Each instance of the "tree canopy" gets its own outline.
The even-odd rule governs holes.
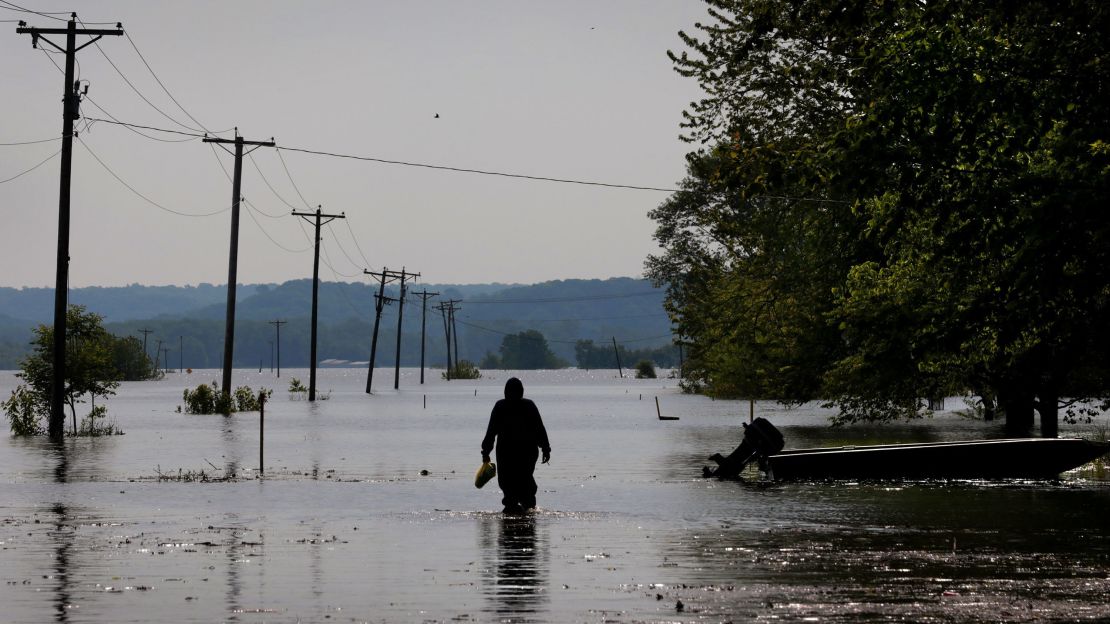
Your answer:
[[[647,260],[648,276],[669,287],[666,305],[684,341],[690,344],[686,373],[715,393],[756,396],[792,402],[823,398],[838,404],[844,421],[918,415],[921,398],[966,392],[980,397],[989,414],[997,403],[1014,427],[1028,427],[1037,408],[1046,433],[1054,433],[1058,405],[1110,394],[1110,370],[1102,354],[1109,345],[1110,254],[1110,97],[1110,6],[1097,1],[1003,3],[797,0],[708,0],[710,22],[681,37],[687,49],[670,55],[678,72],[698,81],[707,95],[685,112],[685,139],[698,144],[680,191],[653,212],[662,253]]]

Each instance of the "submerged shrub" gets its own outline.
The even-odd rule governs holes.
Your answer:
[[[8,417],[12,434],[18,436],[34,436],[46,433],[43,424],[43,416],[44,412],[36,395],[25,385],[18,385],[12,392],[10,397],[0,405]]]
[[[254,392],[252,388],[245,386],[240,386],[230,395],[219,391],[217,385],[214,381],[212,384],[201,384],[194,390],[185,389],[183,395],[186,413],[197,414],[229,414],[236,412],[258,411],[260,409],[259,394]],[[268,398],[272,395],[272,390],[261,388],[260,392]]]
[[[467,360],[460,360],[456,366],[451,367],[441,375],[445,379],[477,379],[481,378],[481,373],[477,365]]]
[[[106,420],[107,409],[104,405],[94,406],[87,416],[83,418],[75,435],[79,437],[94,437],[114,435],[122,435],[125,433],[114,423]]]

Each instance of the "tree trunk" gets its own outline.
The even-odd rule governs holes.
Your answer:
[[[1034,423],[1034,395],[1032,391],[1027,389],[1009,388],[1000,391],[998,397],[999,406],[1005,414],[1007,431],[1013,435],[1029,436]]]
[[[1047,438],[1053,438],[1058,437],[1058,398],[1055,391],[1045,390],[1038,395],[1037,410],[1040,416],[1041,436]]]

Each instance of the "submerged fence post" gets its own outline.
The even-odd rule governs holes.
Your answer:
[[[265,391],[261,391],[259,395],[260,426],[259,449],[259,474],[264,476],[264,416],[266,396]]]

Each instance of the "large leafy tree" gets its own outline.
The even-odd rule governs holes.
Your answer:
[[[710,145],[692,156],[687,188],[655,212],[665,253],[648,261],[651,276],[672,283],[670,305],[681,330],[697,345],[710,386],[729,389],[712,376],[743,382],[740,391],[766,393],[776,376],[790,386],[768,395],[805,398],[805,387],[839,402],[846,420],[916,415],[919,397],[969,390],[1002,407],[1010,424],[1025,428],[1037,408],[1046,433],[1053,434],[1058,405],[1107,393],[1108,299],[1107,251],[1110,156],[1106,147],[1110,110],[1107,41],[1110,7],[1094,1],[1040,3],[755,1],[709,1],[713,24],[700,26],[701,36],[683,36],[691,52],[673,56],[678,70],[700,81],[708,96],[687,111],[688,138]],[[813,285],[806,298],[770,263],[756,273],[737,271],[794,244]],[[773,196],[805,197],[781,202],[784,227],[761,230],[749,214],[713,210],[714,202],[750,207]],[[720,310],[720,297],[731,289],[747,300],[770,299],[788,309],[776,320],[753,327],[751,311]],[[809,339],[806,350],[782,349],[789,341],[760,341],[761,330],[777,324]],[[797,366],[811,384],[781,374]],[[722,342],[722,327],[741,338]],[[748,253],[739,264],[730,248]],[[743,237],[763,232],[754,246]]]
[[[558,358],[550,349],[547,341],[541,332],[534,330],[528,330],[504,336],[500,349],[500,361],[503,369],[518,369],[522,370],[560,368],[567,366],[567,363]]]
[[[123,375],[112,358],[118,341],[102,327],[102,318],[80,306],[71,305],[67,311],[66,354],[66,377],[64,381],[63,397],[73,420],[73,431],[77,431],[77,404],[113,395]],[[52,325],[39,325],[34,331],[31,354],[24,358],[17,376],[26,382],[26,386],[20,386],[4,405],[15,430],[17,419],[24,423],[17,433],[40,433],[43,428],[38,423],[48,417],[50,410],[51,391],[54,380],[53,355],[54,333]]]

